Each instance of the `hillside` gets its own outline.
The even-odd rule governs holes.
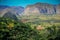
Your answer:
[[[43,3],[35,3],[37,4],[27,5],[27,7],[25,9],[24,14],[27,15],[33,15],[31,14],[35,15],[36,13],[36,15],[43,14],[60,14],[59,12],[60,10],[60,5],[54,5]]]
[[[60,25],[60,11],[59,13],[60,9],[60,5],[54,5],[43,3],[38,3],[30,5],[27,6],[22,14],[23,15],[19,15],[21,16],[19,17],[22,22],[31,24],[31,25],[35,26],[40,25],[45,26],[50,26],[54,24],[55,25]],[[48,24],[49,25],[47,25],[47,24]]]
[[[43,3],[37,3],[35,4],[27,5],[26,8],[19,6],[15,7],[17,6],[10,6],[0,5],[0,40],[60,40],[60,5],[54,5]]]
[[[0,17],[3,17],[5,13],[8,13],[9,12],[17,16],[18,16],[24,11],[24,7],[18,6],[19,7],[13,6],[12,6],[0,5]]]

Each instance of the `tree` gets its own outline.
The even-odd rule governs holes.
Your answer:
[[[29,39],[34,40],[40,40],[36,37],[39,37],[37,33],[37,32],[32,29],[31,29],[30,25],[27,25],[21,22],[16,21],[12,19],[6,18],[0,18],[0,40],[31,40]]]

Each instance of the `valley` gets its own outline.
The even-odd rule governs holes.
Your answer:
[[[12,6],[0,5],[0,40],[60,40],[60,5],[58,4],[59,5],[54,5],[43,3],[34,3],[36,4],[29,5],[28,4],[25,8],[20,6]]]

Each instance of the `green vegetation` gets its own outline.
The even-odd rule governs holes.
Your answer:
[[[34,15],[36,14],[32,15],[24,15],[20,16],[20,19],[23,20],[28,20],[24,22],[36,22],[36,25],[38,21],[38,23],[43,22],[51,22],[49,21],[56,22],[60,22],[60,15],[58,14],[47,15],[41,14],[40,15],[38,14]]]
[[[31,26],[32,29],[37,30],[35,28],[38,27],[39,25],[41,25],[41,27],[45,28],[43,30],[39,30],[37,31],[40,36],[39,40],[60,40],[60,32],[59,31],[60,30],[60,18],[59,19],[60,15],[59,14],[53,14],[53,15],[44,15],[44,14],[40,14],[40,15],[37,14],[35,15],[34,13],[33,15],[24,15],[19,18],[22,20],[22,22],[29,24]],[[54,28],[54,27],[56,27]],[[57,28],[55,29],[55,28]],[[38,31],[39,31],[39,32]]]
[[[6,18],[0,18],[0,40],[60,40],[60,23],[50,22],[41,22],[39,23],[35,22],[37,23],[33,22],[29,22],[23,23],[12,19]],[[35,23],[35,24],[34,25],[34,23]]]
[[[21,22],[16,21],[8,18],[0,18],[0,40],[31,40],[29,39],[34,40],[36,40],[34,39],[39,40],[35,38],[37,38],[37,36],[39,34],[35,33],[37,32],[32,29],[31,28],[30,26]]]
[[[59,33],[60,28],[55,26],[55,25],[50,26],[52,27],[48,27],[44,29],[39,31],[40,39],[41,40],[60,40],[60,31]]]

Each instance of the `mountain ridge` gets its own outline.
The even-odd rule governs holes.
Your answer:
[[[60,4],[58,5],[53,5],[45,3],[38,3],[40,2],[33,4],[29,5],[28,4],[25,8],[21,6],[10,6],[4,5],[0,5],[0,15],[1,17],[5,15],[3,14],[10,12],[15,15],[18,16],[22,16],[19,14],[26,15],[34,15],[47,14],[60,14]]]
[[[26,15],[28,14],[29,15],[30,13],[40,13],[40,14],[60,14],[59,12],[60,12],[60,5],[51,5],[51,4],[46,4],[46,3],[36,3],[37,4],[27,5],[27,7],[26,7],[24,12]],[[29,13],[29,14],[28,14]]]

